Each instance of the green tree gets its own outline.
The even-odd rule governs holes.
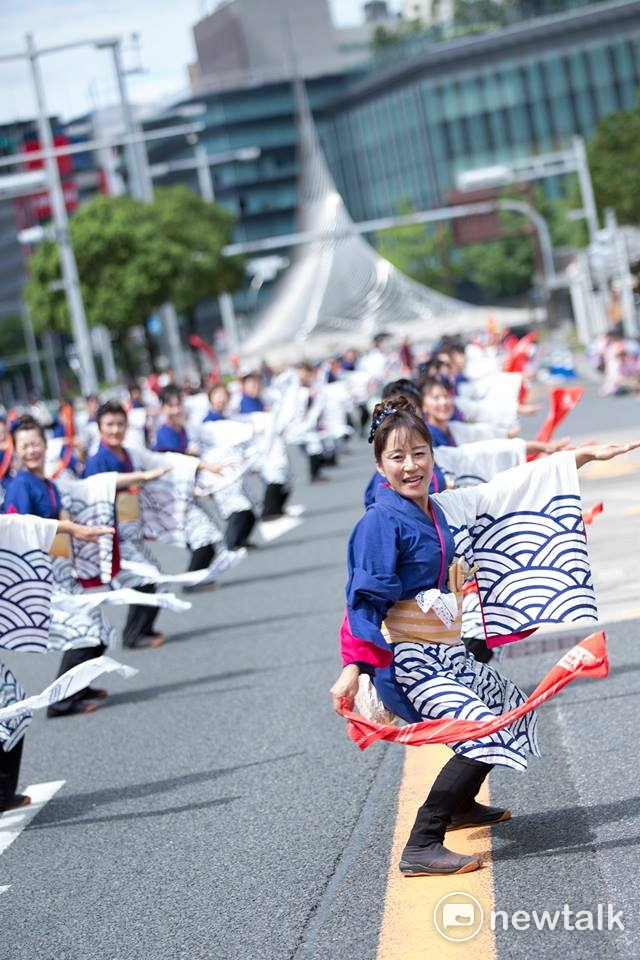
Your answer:
[[[81,207],[71,219],[70,232],[77,260],[80,282],[89,326],[103,323],[114,332],[121,333],[142,322],[163,303],[173,299],[179,310],[186,310],[202,299],[236,287],[242,278],[242,262],[237,258],[228,262],[222,256],[222,249],[230,239],[234,219],[220,207],[206,203],[185,188],[175,187],[158,191],[153,203],[145,204],[127,197],[96,197]],[[63,292],[51,288],[61,279],[57,245],[45,242],[32,257],[26,295],[35,329],[70,330],[69,316]]]
[[[600,214],[608,207],[614,208],[620,223],[640,225],[640,106],[633,110],[613,113],[602,118],[598,123],[587,150],[596,201]]]
[[[569,213],[580,208],[582,203],[577,179],[574,175],[570,180],[566,192],[562,197],[550,198],[539,184],[534,187],[532,193],[532,205],[547,221],[554,249],[561,247],[583,248],[588,242],[588,231],[584,220],[573,220],[569,218]]]
[[[425,30],[425,26],[418,16],[408,19],[398,17],[398,25],[394,28],[388,28],[382,25],[378,26],[374,31],[370,43],[370,48],[373,53],[398,44],[410,37],[420,33]]]
[[[471,281],[493,297],[511,297],[521,295],[530,289],[534,273],[534,249],[532,236],[523,234],[523,228],[527,224],[522,215],[509,211],[501,211],[499,217],[504,236],[489,242],[470,245],[463,250],[458,267],[458,273],[460,277]],[[520,194],[515,199],[522,199]]]
[[[241,284],[244,276],[244,260],[240,257],[222,257],[221,250],[230,242],[235,218],[222,207],[207,202],[185,187],[178,186],[168,189],[156,190],[154,208],[163,238],[176,245],[175,255],[180,261],[173,279],[169,298],[180,312],[185,312],[201,301],[235,289]]]
[[[403,273],[421,283],[441,292],[451,293],[453,284],[452,273],[449,255],[451,248],[451,232],[448,226],[438,225],[419,224],[403,227],[395,227],[379,232],[375,237],[375,245],[381,256],[388,260]],[[398,215],[409,215],[412,211],[410,204],[405,201],[399,206]]]
[[[521,295],[530,289],[533,277],[534,267],[533,247],[531,237],[512,236],[481,244],[474,244],[464,249],[458,271],[459,276],[466,277],[493,297],[508,297]]]
[[[5,359],[16,354],[20,354],[25,353],[26,347],[21,318],[18,314],[12,313],[0,314],[0,357]]]

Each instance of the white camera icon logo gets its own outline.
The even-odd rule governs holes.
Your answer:
[[[460,926],[469,926],[473,925],[475,918],[475,908],[473,903],[445,903],[442,908],[442,921],[445,928]]]
[[[484,917],[484,913],[481,905],[476,898],[467,893],[455,892],[446,895],[439,900],[434,909],[434,925],[442,937],[453,942],[460,942],[469,940],[476,936],[481,929]]]

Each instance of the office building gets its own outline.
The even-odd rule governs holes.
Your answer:
[[[380,70],[372,60],[365,76],[352,81],[328,109],[332,119],[323,128],[325,150],[336,182],[355,221],[395,213],[403,202],[415,209],[443,206],[459,172],[567,147],[575,133],[589,140],[599,120],[611,112],[634,109],[640,84],[640,2],[617,0],[516,24],[507,28],[433,44],[408,57],[399,50],[394,63]]]

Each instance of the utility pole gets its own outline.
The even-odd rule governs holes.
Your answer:
[[[583,138],[575,135],[572,139],[573,152],[575,159],[575,167],[579,182],[583,206],[583,210],[588,229],[590,241],[594,242],[599,228],[597,210],[591,177]]]
[[[40,397],[44,394],[44,385],[38,355],[37,345],[31,320],[28,308],[26,301],[23,300],[21,306],[21,318],[25,343],[27,348],[28,360],[33,384]]]
[[[225,292],[218,295],[218,303],[223,327],[226,337],[228,353],[237,354],[239,350],[239,338],[233,300],[229,293]],[[215,203],[215,188],[205,145],[197,144],[194,151],[197,165],[198,184],[202,198],[207,202]]]
[[[109,44],[112,51],[121,107],[122,115],[126,133],[132,135],[135,128],[132,110],[127,97],[122,60],[120,41]],[[143,199],[142,174],[140,168],[139,155],[136,143],[128,139],[125,145],[125,155],[131,196]]]
[[[72,329],[80,363],[79,379],[83,395],[97,393],[98,386],[91,344],[81,292],[76,260],[69,234],[69,225],[57,161],[52,155],[44,160],[56,239],[59,249],[63,280],[70,316]],[[52,150],[54,145],[52,132],[47,111],[41,70],[36,47],[32,35],[26,35],[27,55],[31,70],[38,111],[38,125],[40,140],[46,150]]]
[[[120,44],[109,44],[112,48],[124,126],[127,139],[126,159],[129,178],[129,188],[132,196],[146,203],[153,203],[154,195],[153,184],[148,162],[146,147],[142,136],[136,136],[139,131],[126,91],[125,74],[122,62]],[[172,368],[178,382],[183,380],[185,373],[184,356],[180,339],[177,315],[173,304],[165,303],[158,310],[165,333]]]

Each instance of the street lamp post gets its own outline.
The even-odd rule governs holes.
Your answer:
[[[332,230],[310,230],[264,238],[257,240],[229,244],[222,251],[227,256],[261,253],[305,244],[318,241],[334,241],[352,236],[382,231],[390,228],[430,223],[440,223],[467,217],[492,213],[499,209],[511,210],[527,216],[536,229],[539,238],[546,283],[553,285],[556,278],[549,230],[545,220],[529,203],[501,199],[492,201],[484,201],[414,212],[410,214],[387,217],[352,223]]]
[[[598,229],[598,219],[592,182],[583,137],[573,136],[571,149],[525,157],[491,166],[469,170],[459,173],[455,179],[458,190],[465,191],[488,186],[504,186],[510,183],[527,182],[570,173],[577,174],[582,200],[582,209],[578,214],[586,220],[591,243],[595,240]]]
[[[125,131],[130,134],[134,134],[135,128],[133,114],[128,100],[124,78],[124,71],[122,60],[120,39],[105,45],[111,48],[113,58]],[[140,166],[140,157],[138,145],[135,141],[129,140],[125,146],[125,153],[130,183],[130,191],[133,197],[143,198],[143,176]]]
[[[97,393],[97,379],[87,322],[81,292],[76,260],[69,233],[69,224],[58,166],[55,158],[51,156],[44,159],[56,238],[59,248],[62,273],[73,333],[80,363],[79,380],[83,394]],[[27,35],[26,44],[38,109],[38,126],[41,143],[48,151],[53,149],[53,136],[47,111],[38,53],[32,35]]]

